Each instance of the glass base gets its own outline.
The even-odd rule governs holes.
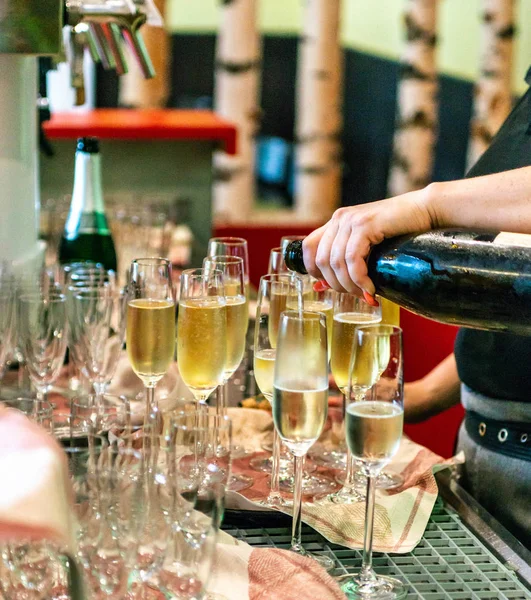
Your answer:
[[[334,469],[346,470],[346,460],[347,454],[346,449],[339,448],[334,450],[327,450],[321,445],[317,444],[309,450],[308,456],[315,464]]]
[[[246,475],[240,474],[233,474],[230,478],[228,488],[231,491],[238,492],[250,488],[253,484],[255,480],[251,477]]]
[[[324,554],[317,554],[311,553],[305,550],[302,546],[298,545],[299,546],[293,546],[289,549],[295,553],[311,559],[318,563],[318,564],[328,572],[332,571],[335,566],[335,561],[330,557]]]
[[[266,499],[258,501],[257,503],[264,507],[275,509],[279,509],[289,507],[291,503],[280,495],[273,495],[275,496],[269,495]]]
[[[358,470],[355,474],[355,483],[356,487],[365,488],[367,484],[367,479],[365,475]],[[337,474],[335,477],[336,482],[344,486],[346,479],[346,470]]]
[[[271,473],[272,469],[272,457],[263,457],[259,456],[252,459],[249,464],[253,470],[260,472]],[[281,477],[289,477],[293,475],[293,461],[281,459],[280,471]],[[304,469],[304,473],[307,474],[313,473],[317,468],[315,464],[311,463],[306,463]]]
[[[359,579],[346,575],[337,580],[343,592],[348,600],[397,600],[406,598],[408,591],[406,585],[398,579],[385,576],[375,576],[375,578],[362,583]]]
[[[380,473],[377,477],[376,482],[376,487],[379,489],[394,489],[400,487],[404,484],[404,478],[398,473],[394,473],[385,471]]]
[[[331,502],[337,504],[355,504],[360,502],[364,502],[366,498],[366,491],[365,487],[359,486],[354,486],[354,488],[348,490],[344,487],[340,490],[334,493],[327,496],[326,501]]]
[[[323,496],[333,491],[337,487],[335,483],[331,478],[318,474],[312,474],[310,475],[304,475],[302,482],[302,492],[304,496]],[[280,482],[280,490],[287,493],[293,494],[294,478],[291,476],[286,478],[282,478]]]

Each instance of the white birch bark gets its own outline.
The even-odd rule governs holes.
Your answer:
[[[480,60],[480,75],[475,87],[473,113],[471,124],[467,163],[468,169],[472,166],[487,148],[511,109],[512,102],[511,91],[511,83],[514,31],[514,0],[482,0],[482,30]]]
[[[217,222],[232,222],[245,221],[248,217],[254,202],[255,192],[255,138],[259,126],[260,112],[259,104],[260,82],[261,47],[257,24],[257,0],[221,0],[221,16],[216,49],[215,84],[215,109],[218,114],[236,125],[238,130],[237,145],[237,156],[230,156],[223,152],[216,152],[214,158],[213,210]]]
[[[437,134],[437,88],[436,51],[437,39],[436,28],[438,0],[406,0],[404,15],[406,31],[406,42],[401,61],[401,67],[398,85],[397,116],[392,161],[388,185],[388,194],[393,196],[424,187],[431,181],[434,158],[434,151]]]
[[[328,219],[340,203],[342,166],[341,157],[343,53],[339,37],[339,28],[341,0],[305,0],[303,30],[299,44],[295,127],[296,141],[295,209],[298,216],[320,221]]]

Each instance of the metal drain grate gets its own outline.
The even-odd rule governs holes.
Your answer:
[[[437,600],[531,600],[531,592],[519,581],[514,573],[501,563],[461,521],[458,515],[438,500],[422,540],[412,553],[405,555],[390,555],[374,554],[374,568],[379,573],[398,577],[407,582],[409,587],[408,599]],[[331,543],[308,526],[303,526],[303,541],[306,549],[314,553],[326,554],[337,562],[332,575],[337,576],[357,572],[361,565],[361,551],[351,550]],[[290,548],[291,531],[286,527],[270,528],[243,528],[228,526],[223,529],[236,538],[244,541],[253,546],[265,547]]]

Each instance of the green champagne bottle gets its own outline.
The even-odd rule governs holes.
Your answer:
[[[115,248],[106,216],[105,211],[101,177],[101,162],[98,139],[91,137],[84,137],[77,140],[73,191],[71,204],[64,231],[59,248],[59,260],[62,264],[76,261],[89,261],[103,264],[105,268],[116,271],[117,267],[117,261]]]

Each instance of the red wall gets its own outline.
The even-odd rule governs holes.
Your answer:
[[[404,333],[404,364],[406,381],[412,381],[422,377],[427,373],[452,351],[457,328],[431,321],[402,309],[401,314],[401,323]],[[214,236],[233,236],[242,237],[248,240],[250,267],[250,278],[253,285],[257,287],[261,276],[267,272],[270,249],[279,245],[282,235],[307,235],[314,227],[301,227],[289,226],[280,228],[276,226],[266,227],[247,227],[220,227],[215,229]],[[405,431],[412,439],[445,457],[452,456],[457,432],[463,416],[462,406],[457,406],[420,424],[405,426]]]

